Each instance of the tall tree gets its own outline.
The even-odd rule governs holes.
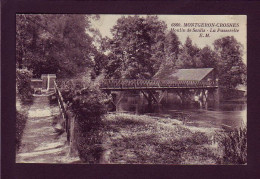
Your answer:
[[[16,28],[17,34],[16,39],[17,63],[19,68],[26,67],[32,70],[35,76],[38,76],[43,73],[56,73],[61,76],[72,75],[82,70],[86,67],[92,64],[93,49],[95,49],[92,43],[92,38],[86,33],[86,29],[90,29],[90,24],[89,17],[84,15],[57,14],[42,14],[36,15],[30,14],[26,15],[22,14],[16,16]]]
[[[235,88],[237,85],[245,83],[246,70],[246,66],[243,62],[242,58],[243,54],[243,48],[242,44],[237,41],[233,36],[227,36],[222,38],[218,39],[214,42],[214,47],[219,57],[219,84],[227,88]]]
[[[170,31],[166,34],[165,45],[166,56],[167,54],[170,58],[174,58],[177,59],[178,56],[180,52],[180,48],[181,42],[180,42],[178,37],[174,31],[172,30]]]
[[[135,16],[127,16],[129,17],[122,16],[117,22],[115,26],[111,30],[113,37],[111,43],[111,52],[114,54],[112,59],[117,62],[110,62],[110,64],[117,64],[119,68],[115,71],[119,71],[122,78],[137,79],[148,79],[152,78],[159,68],[161,62],[160,61],[164,56],[164,45],[166,25],[165,23],[159,20],[157,16],[149,16],[145,17]]]
[[[198,57],[201,63],[199,67],[204,68],[213,68],[218,69],[218,57],[215,51],[213,51],[207,44],[207,46],[201,49],[198,55]]]
[[[196,68],[201,66],[202,65],[200,60],[199,58],[199,54],[200,50],[197,46],[192,44],[192,41],[188,36],[184,44],[178,59],[176,61],[176,67],[179,68]]]
[[[113,78],[118,79],[122,77],[122,75],[120,74],[122,74],[121,70],[122,60],[115,55],[116,54],[111,53],[109,54],[108,55],[108,62],[106,68],[105,66],[106,78],[111,79],[109,78]]]
[[[180,42],[178,37],[175,33],[175,32],[171,30],[166,35],[164,46],[165,48],[164,52],[164,56],[165,57],[161,58],[161,63],[159,69],[153,78],[156,79],[168,79],[169,75],[169,74],[173,73],[176,69],[176,67],[175,63],[178,58],[180,52],[180,48],[181,42]]]
[[[105,55],[105,54],[98,52],[97,52],[94,58],[94,64],[93,69],[95,73],[95,76],[97,76],[101,74],[106,68],[108,64],[108,56]]]

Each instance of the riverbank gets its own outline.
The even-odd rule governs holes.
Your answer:
[[[212,164],[216,164],[221,154],[216,143],[213,143],[215,132],[219,130],[215,128],[207,128],[188,126],[183,125],[182,122],[174,119],[158,117],[154,117],[145,115],[139,115],[120,113],[110,114],[105,116],[103,120],[104,124],[103,135],[103,150],[104,150],[101,163],[128,164],[173,164],[177,165],[194,164],[205,165]]]

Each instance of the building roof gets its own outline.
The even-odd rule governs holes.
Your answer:
[[[171,78],[174,78],[178,80],[192,80],[199,81],[201,80],[210,73],[213,69],[214,68],[196,68],[192,69],[179,69],[174,72],[171,74],[170,75]]]

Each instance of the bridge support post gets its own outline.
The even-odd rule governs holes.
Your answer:
[[[148,92],[148,96],[145,92],[146,91],[141,90],[142,93],[145,98],[147,99],[148,103],[148,107],[150,108],[152,104],[152,97],[150,92]]]
[[[162,100],[165,96],[168,96],[167,90],[162,90],[162,93],[159,95],[158,104],[160,104]]]
[[[210,89],[206,90],[208,91],[206,95],[206,100],[207,104],[216,107],[214,108],[218,108],[219,106],[219,92],[218,88],[214,88],[216,89]]]
[[[165,99],[165,103],[168,104],[168,90],[165,90],[165,94],[166,98]]]
[[[208,90],[202,89],[202,102],[203,106],[207,111],[208,107]]]
[[[182,107],[183,106],[184,106],[186,102],[185,99],[185,90],[176,90],[176,92],[180,99]]]
[[[119,92],[119,94],[117,102],[115,103],[116,105],[116,111],[117,111],[121,110],[119,108],[120,101],[123,99],[124,95],[124,91],[120,91],[122,92]]]
[[[152,91],[149,91],[150,98],[153,98],[150,100],[152,100],[157,104],[159,104],[159,101],[156,97]]]
[[[148,106],[151,107],[152,105],[152,97],[151,93],[148,93]]]
[[[115,111],[119,111],[119,105],[121,100],[123,99],[124,95],[124,91],[120,91],[122,92],[118,92],[118,94],[114,93],[112,95],[112,101],[111,102],[114,107]]]
[[[215,107],[217,107],[218,109],[220,100],[219,88],[217,88],[213,90],[214,102]]]
[[[202,90],[200,89],[196,89],[195,92],[195,94],[197,97],[198,98],[197,101],[199,104],[200,109],[204,108],[203,107],[203,99],[201,98],[203,98],[202,94]]]

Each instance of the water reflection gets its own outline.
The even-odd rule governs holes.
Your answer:
[[[227,101],[223,102],[218,105],[209,105],[207,109],[201,107],[199,103],[194,102],[188,105],[180,105],[177,100],[172,99],[168,97],[162,101],[162,104],[158,105],[153,105],[149,107],[145,98],[138,94],[133,94],[129,93],[129,94],[124,95],[117,108],[118,111],[139,114],[146,114],[154,116],[162,117],[177,118],[179,114],[186,114],[190,116],[188,120],[187,125],[203,127],[210,127],[219,128],[227,130],[239,127],[244,123],[245,124],[247,120],[246,118],[247,112],[247,105],[245,100],[235,101]]]

